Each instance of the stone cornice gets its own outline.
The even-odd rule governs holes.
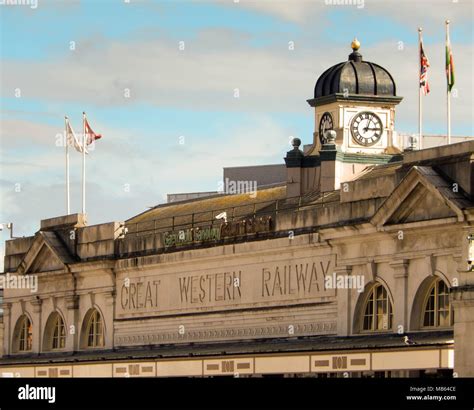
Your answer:
[[[362,102],[377,106],[382,105],[386,105],[393,106],[398,104],[402,101],[403,97],[395,96],[384,96],[372,95],[368,96],[352,94],[347,95],[343,93],[335,93],[330,95],[317,98],[309,99],[307,101],[310,106],[315,107],[328,104],[335,102],[342,102],[347,105],[354,103],[358,105]]]
[[[394,270],[394,277],[397,278],[404,278],[408,277],[408,273],[409,259],[398,259],[389,263],[390,267]]]

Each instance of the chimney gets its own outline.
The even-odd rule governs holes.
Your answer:
[[[287,197],[289,198],[303,195],[309,192],[318,191],[320,182],[320,159],[319,155],[305,155],[299,148],[301,144],[301,139],[295,138],[292,142],[293,150],[289,151],[285,159],[287,170]]]
[[[293,197],[300,196],[302,192],[301,187],[302,177],[302,166],[304,155],[302,151],[299,148],[301,144],[301,140],[299,138],[295,138],[292,140],[293,150],[287,152],[285,159],[287,170],[287,197]]]
[[[339,189],[340,182],[338,172],[338,167],[336,161],[337,154],[336,143],[336,132],[332,130],[326,132],[325,137],[326,135],[325,141],[320,151],[321,168],[320,179],[320,192],[327,192]]]

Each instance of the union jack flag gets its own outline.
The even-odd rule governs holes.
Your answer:
[[[427,72],[428,68],[430,65],[427,57],[424,52],[422,39],[421,41],[420,39],[420,88],[422,88],[423,94],[426,95],[430,92],[430,89],[427,76]]]

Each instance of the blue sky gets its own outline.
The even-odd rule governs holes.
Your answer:
[[[1,119],[0,168],[0,222],[14,222],[18,235],[30,235],[38,229],[40,219],[64,214],[64,150],[54,145],[55,135],[63,131],[64,115],[69,115],[76,131],[80,131],[82,111],[86,111],[92,127],[103,136],[87,160],[89,223],[126,219],[163,200],[166,193],[216,190],[223,166],[280,163],[289,147],[289,136],[298,136],[306,143],[312,143],[313,113],[305,101],[312,96],[314,83],[325,68],[345,60],[350,51],[349,44],[355,35],[361,40],[363,58],[383,65],[393,74],[404,100],[398,109],[396,128],[399,132],[416,133],[417,27],[423,25],[425,48],[431,63],[429,74],[432,92],[425,100],[425,133],[441,134],[445,131],[444,21],[448,17],[452,22],[451,37],[456,65],[457,95],[453,102],[453,134],[472,135],[473,88],[472,75],[472,2],[467,0],[377,1],[339,5],[324,0],[192,1],[84,0],[80,1],[38,0],[38,7],[11,5],[0,6]],[[71,156],[72,211],[79,211],[80,155]],[[289,50],[288,43],[294,42],[295,50]],[[129,98],[123,97],[126,89],[131,93]],[[239,98],[234,98],[235,89],[239,89]]]

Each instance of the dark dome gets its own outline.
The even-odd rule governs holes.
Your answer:
[[[347,88],[348,95],[379,96],[396,96],[396,85],[390,73],[385,69],[377,64],[361,60],[362,56],[357,50],[359,46],[353,46],[353,51],[349,56],[348,61],[337,64],[326,70],[318,79],[314,91],[314,99],[339,93],[344,93]]]

